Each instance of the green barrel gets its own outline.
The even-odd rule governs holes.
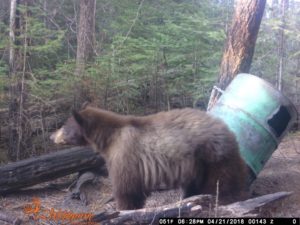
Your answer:
[[[210,111],[211,114],[222,119],[235,134],[240,147],[241,155],[253,172],[251,180],[255,179],[282,139],[296,120],[297,116],[297,112],[294,106],[289,99],[267,82],[256,76],[248,74],[238,74],[226,89],[215,105]]]

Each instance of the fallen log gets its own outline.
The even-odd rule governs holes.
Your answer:
[[[140,224],[156,224],[160,218],[169,218],[194,216],[197,214],[202,213],[207,206],[213,203],[213,197],[209,195],[198,195],[179,201],[175,203],[159,207],[152,208],[148,208],[136,210],[129,210],[119,211],[119,214],[113,214],[117,217],[111,219],[111,212],[109,215],[110,219],[108,221],[102,214],[102,219],[99,214],[95,216],[93,222],[101,222],[101,224],[123,224],[127,222],[132,223],[132,222]]]
[[[274,201],[282,199],[291,195],[291,192],[278,192],[276,193],[270,194],[226,205],[214,207],[214,202],[212,196],[208,195],[199,195],[184,199],[178,202],[160,207],[139,209],[140,210],[129,210],[110,212],[102,212],[95,215],[92,219],[93,222],[99,222],[102,224],[122,224],[126,223],[131,224],[154,224],[158,223],[158,220],[162,218],[181,218],[185,217],[200,218],[218,218],[231,217],[235,218],[242,217],[257,217],[258,215],[252,212],[256,209]]]
[[[249,199],[245,201],[236,202],[228,205],[218,207],[217,210],[217,215],[220,217],[254,217],[258,215],[252,213],[253,211],[254,210],[258,208],[266,205],[272,202],[283,199],[291,195],[293,193],[291,192],[277,192],[275,193],[269,194]]]
[[[75,147],[44,155],[23,160],[5,165],[0,167],[0,194],[11,192],[19,189],[61,177],[70,174],[80,171],[91,170],[96,168],[100,173],[103,168],[103,174],[105,170],[105,164],[103,158],[96,154],[91,148],[85,147]]]

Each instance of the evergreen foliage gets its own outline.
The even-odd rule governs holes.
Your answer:
[[[218,67],[222,51],[222,45],[225,39],[224,24],[224,15],[222,5],[213,1],[169,1],[165,0],[151,1],[118,0],[108,1],[103,0],[97,2],[96,35],[96,60],[88,66],[86,72],[80,79],[73,76],[76,44],[76,20],[78,16],[78,3],[70,0],[62,2],[49,0],[46,13],[40,3],[29,7],[31,15],[27,17],[29,45],[28,50],[28,62],[31,72],[27,78],[32,94],[46,100],[72,93],[73,84],[79,82],[83,84],[88,91],[90,97],[101,105],[111,109],[127,112],[143,111],[145,107],[156,111],[174,107],[192,106],[196,101],[201,102],[200,106],[205,106],[211,86],[215,80],[218,73]],[[7,31],[4,39],[0,39],[0,48],[7,45]],[[0,23],[0,29],[7,29],[7,24]],[[6,67],[1,67],[2,74],[6,74]],[[23,38],[22,34],[19,38]]]
[[[273,5],[266,8],[266,12],[262,22],[256,45],[256,53],[252,65],[251,72],[269,81],[274,85],[276,85],[277,79],[279,60],[278,50],[279,48],[279,31],[283,29],[284,25],[284,48],[285,54],[284,54],[283,77],[283,87],[282,91],[293,100],[295,105],[299,103],[296,99],[299,94],[297,91],[297,86],[300,75],[299,69],[300,69],[300,29],[299,31],[300,23],[300,3],[297,1],[290,1],[290,4],[285,13],[285,24],[282,24],[282,19],[280,13],[280,5],[273,3]]]
[[[110,109],[129,113],[134,111],[143,113],[148,110],[155,111],[166,109],[170,107],[199,106],[205,108],[212,86],[216,79],[226,33],[225,29],[229,26],[233,9],[233,0],[210,1],[206,0],[169,0],[146,1],[138,0],[98,0],[96,12],[95,61],[87,66],[86,73],[79,77],[74,77],[76,50],[76,26],[79,14],[79,1],[64,0],[47,1],[46,9],[43,1],[35,1],[31,6],[18,8],[21,12],[29,9],[27,19],[27,34],[29,41],[27,60],[29,71],[25,81],[29,84],[32,95],[38,96],[45,101],[68,95],[72,95],[75,84],[82,83],[90,99],[96,101],[99,105]],[[282,27],[278,4],[267,7],[258,39],[252,68],[252,72],[275,83],[278,70],[278,32]],[[287,13],[285,33],[286,37],[286,64],[284,68],[284,83],[294,82],[297,77],[299,64],[299,9],[297,1],[292,1]],[[9,2],[3,2],[4,7],[1,11],[0,31],[0,50],[2,54],[0,61],[0,85],[2,104],[6,101],[4,97],[8,71],[8,44]],[[21,30],[20,41],[25,37]],[[16,46],[16,49],[22,50],[23,46]]]
[[[122,113],[143,114],[179,107],[199,107],[205,110],[213,85],[216,81],[227,31],[229,29],[234,8],[234,0],[97,0],[94,60],[86,65],[85,73],[78,76],[74,75],[76,64],[76,39],[79,17],[79,0],[32,0],[29,5],[17,8],[25,18],[27,30],[26,72],[25,76],[26,92],[26,110],[35,105],[52,108],[45,115],[34,112],[35,119],[41,117],[37,122],[25,114],[26,124],[27,139],[31,141],[28,145],[28,149],[47,149],[47,137],[44,133],[55,129],[54,124],[59,124],[68,116],[75,93],[82,91],[84,101],[89,100],[104,108]],[[267,7],[259,33],[251,69],[251,73],[261,76],[275,84],[278,71],[278,50],[279,42],[278,33],[282,28],[279,4]],[[290,6],[286,14],[285,35],[285,61],[283,73],[283,90],[298,106],[298,91],[300,72],[300,6],[298,1],[290,1]],[[10,84],[8,59],[9,49],[9,15],[10,1],[2,0],[0,6],[0,108],[8,109]],[[20,34],[17,38],[19,45],[15,44],[15,50],[23,54],[25,33],[24,23],[22,29],[18,30]],[[58,111],[55,107],[56,101],[63,99],[63,106]],[[20,67],[15,79],[20,79],[22,72]],[[0,126],[7,126],[5,120]],[[34,138],[42,133],[42,138]]]

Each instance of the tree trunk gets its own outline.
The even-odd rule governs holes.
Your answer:
[[[14,50],[15,38],[15,28],[16,10],[17,0],[11,0],[10,11],[10,16],[9,33],[10,42],[9,53],[9,63],[10,73],[13,71],[14,67],[14,58],[15,54]]]
[[[95,21],[96,1],[94,0],[80,0],[80,9],[79,24],[77,32],[77,49],[76,64],[76,68],[75,75],[81,75],[84,71],[84,67],[86,62],[90,61],[93,57],[94,38],[95,32]]]
[[[20,149],[27,144],[24,137],[24,114],[23,112],[26,99],[25,90],[26,57],[27,53],[27,21],[28,13],[27,0],[17,0],[15,1],[11,1],[10,20],[10,50],[9,54],[10,72],[9,101],[9,119],[8,123],[9,129],[9,139],[8,154],[11,160],[19,160],[22,156]],[[20,4],[24,5],[25,10],[21,12],[18,8]],[[20,38],[22,34],[24,38]]]
[[[96,168],[100,171],[105,171],[104,160],[99,156],[91,149],[86,147],[76,147],[67,149],[52,153],[33,158],[22,160],[14,163],[10,163],[1,167],[0,168],[0,193],[4,193],[14,191],[18,189],[30,186],[47,181],[80,171],[89,169]]]
[[[79,23],[77,31],[77,50],[76,61],[75,76],[83,78],[82,77],[85,71],[85,66],[87,62],[92,60],[93,56],[94,49],[95,29],[95,20],[96,4],[96,0],[80,0],[80,8]],[[75,89],[74,98],[74,108],[77,109],[79,108],[81,103],[87,101],[92,101],[89,97],[89,90],[87,86],[86,88],[85,82],[80,82],[75,84],[74,91]]]
[[[285,15],[286,11],[288,8],[288,0],[281,0],[281,24],[279,32],[279,45],[278,50],[279,64],[278,69],[277,84],[277,88],[281,91],[282,87],[282,77],[284,64],[285,52],[285,24]]]
[[[235,76],[239,73],[245,73],[249,72],[255,47],[255,44],[266,2],[266,0],[239,0],[236,7],[235,14],[233,18],[232,26],[230,31],[227,36],[227,39],[222,59],[219,77],[217,87],[224,90]],[[214,105],[219,97],[220,94],[215,87],[212,91],[208,106],[209,111]]]
[[[27,34],[28,28],[27,19],[28,15],[26,9],[25,15],[24,34],[23,32],[24,37],[23,50],[22,69],[20,80],[20,89],[19,100],[18,119],[17,117],[18,124],[17,128],[18,138],[16,155],[16,159],[19,160],[20,158],[20,152],[21,146],[23,139],[23,133],[24,124],[23,119],[24,115],[23,110],[24,112],[25,96],[25,79],[27,56]],[[26,8],[27,7],[27,3],[25,3]]]

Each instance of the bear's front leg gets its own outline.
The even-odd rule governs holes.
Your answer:
[[[117,203],[118,210],[125,210],[138,209],[143,207],[148,194],[145,188],[143,177],[139,173],[139,169],[134,168],[134,164],[128,165],[122,167],[122,163],[114,163],[111,168],[109,176],[110,176],[112,182],[113,192],[114,197]]]

